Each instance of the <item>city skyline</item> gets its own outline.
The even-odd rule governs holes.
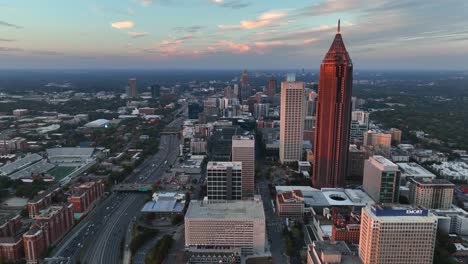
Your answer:
[[[327,50],[328,40],[334,35],[337,20],[341,17],[343,34],[347,36],[348,49],[355,57],[356,69],[463,69],[468,49],[468,35],[464,18],[467,2],[455,0],[448,4],[438,1],[407,1],[396,3],[386,0],[374,2],[356,0],[348,1],[306,1],[282,2],[238,0],[190,0],[178,1],[124,0],[118,1],[82,1],[73,4],[50,0],[48,6],[19,0],[14,3],[0,2],[0,9],[4,14],[0,22],[2,33],[0,48],[1,68],[105,68],[204,69],[263,68],[267,69],[288,68],[318,68],[321,56]]]

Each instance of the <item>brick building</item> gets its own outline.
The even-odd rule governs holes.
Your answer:
[[[73,213],[83,213],[87,211],[92,203],[97,199],[103,195],[105,190],[104,183],[101,181],[97,181],[93,182],[87,182],[76,187],[72,189],[72,195],[67,199],[73,206]]]
[[[357,215],[352,212],[349,214],[345,214],[339,213],[336,209],[332,209],[332,241],[344,241],[350,244],[359,244],[360,228],[360,215]]]

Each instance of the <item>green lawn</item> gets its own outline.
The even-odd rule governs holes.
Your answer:
[[[75,167],[62,167],[58,166],[47,172],[51,175],[54,176],[56,181],[60,181],[62,179],[67,176],[77,168]]]

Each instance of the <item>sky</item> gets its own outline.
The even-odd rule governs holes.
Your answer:
[[[341,19],[341,33],[356,69],[398,69],[431,70],[468,69],[468,1],[464,0],[255,0],[0,0],[0,68],[56,68],[61,69],[74,68],[107,69],[111,68],[162,69],[318,69],[336,33],[338,19]]]

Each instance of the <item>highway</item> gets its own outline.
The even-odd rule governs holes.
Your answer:
[[[53,258],[69,258],[72,263],[76,262],[79,259],[83,263],[107,263],[111,264],[120,263],[122,258],[121,250],[126,230],[131,221],[139,216],[141,208],[145,202],[145,195],[137,193],[113,193],[101,203],[77,226],[64,238],[52,255]],[[126,179],[125,183],[145,183],[150,184],[155,182],[177,159],[179,150],[179,140],[177,135],[162,135],[160,139],[159,151],[134,170]],[[178,118],[165,127],[172,128],[180,128],[183,123],[184,118]],[[57,263],[63,263],[59,261]]]

